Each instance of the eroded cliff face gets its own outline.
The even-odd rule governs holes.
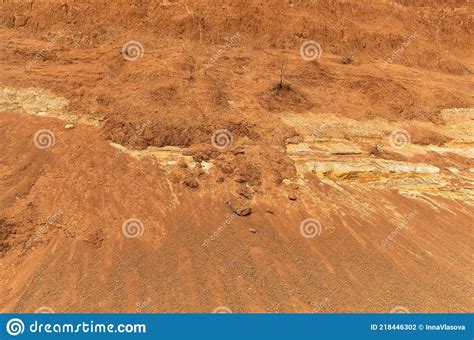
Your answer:
[[[48,310],[59,312],[210,312],[221,309],[239,312],[471,312],[474,182],[474,110],[470,26],[472,10],[463,0],[442,7],[423,0],[412,6],[399,2],[358,4],[345,1],[299,1],[264,4],[203,1],[199,3],[122,1],[113,7],[93,2],[58,2],[22,4],[1,3],[0,94],[0,304],[2,312]],[[105,21],[100,30],[86,15],[100,10]],[[228,21],[221,21],[222,11],[228,14]]]

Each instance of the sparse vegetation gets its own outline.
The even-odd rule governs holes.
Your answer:
[[[196,62],[194,57],[193,56],[189,56],[190,62],[189,60],[189,64],[185,67],[187,67],[186,72],[186,79],[190,81],[194,79],[195,77],[195,68]]]
[[[285,84],[285,76],[287,61],[287,59],[282,59],[280,63],[279,74],[279,82],[276,84],[275,89],[279,91],[284,90],[288,90],[290,89],[290,85],[289,84]]]

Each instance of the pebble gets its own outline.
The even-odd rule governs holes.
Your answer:
[[[68,124],[67,124],[63,127],[66,129],[72,129],[76,126],[75,125],[70,123]]]
[[[185,185],[191,188],[197,188],[199,185],[197,181],[193,178],[189,178],[184,181]]]
[[[245,153],[244,148],[240,147],[238,147],[234,149],[233,152],[234,155],[243,154]]]
[[[232,210],[239,216],[246,216],[251,214],[252,210],[252,209],[248,207],[243,207],[245,208],[236,208]]]
[[[354,61],[349,57],[342,57],[341,59],[341,63],[344,64],[350,64]]]

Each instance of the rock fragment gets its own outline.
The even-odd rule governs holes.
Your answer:
[[[185,185],[191,188],[196,188],[200,185],[199,184],[194,178],[188,178],[184,180]]]
[[[247,216],[251,214],[252,210],[250,207],[236,207],[238,208],[233,208],[233,211],[239,216]]]
[[[252,190],[249,188],[245,186],[243,186],[238,189],[238,194],[242,197],[246,199],[251,199],[252,197]]]
[[[298,200],[297,199],[296,193],[294,192],[290,192],[288,195],[288,199],[294,201]]]
[[[349,57],[342,57],[341,60],[341,64],[352,64],[353,60]]]
[[[237,147],[231,152],[235,155],[244,154],[245,152],[244,148],[242,147]]]

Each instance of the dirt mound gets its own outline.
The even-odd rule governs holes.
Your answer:
[[[307,99],[305,95],[290,85],[282,84],[284,85],[276,84],[271,90],[266,93],[262,93],[260,101],[262,106],[266,108],[268,111],[275,112],[291,111],[296,112],[301,112],[310,110],[313,106]]]

